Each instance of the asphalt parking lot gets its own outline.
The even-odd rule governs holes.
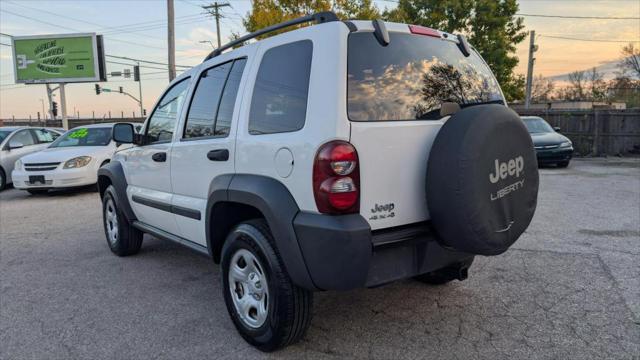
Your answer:
[[[575,160],[568,169],[542,169],[539,203],[536,215],[526,234],[505,254],[495,257],[477,257],[468,280],[434,288],[409,280],[374,289],[316,294],[313,323],[303,342],[271,355],[259,353],[241,340],[227,314],[221,292],[220,270],[210,260],[178,246],[146,236],[140,255],[120,259],[109,252],[101,225],[101,209],[98,194],[89,190],[59,192],[38,197],[12,188],[0,193],[0,359],[134,359],[273,358],[478,359],[640,359],[640,159],[610,159]]]

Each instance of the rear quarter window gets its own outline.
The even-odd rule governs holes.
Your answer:
[[[296,131],[302,129],[305,123],[309,83],[313,46],[311,40],[303,40],[275,47],[266,51],[262,59],[254,87],[249,118],[249,133],[255,135]]]

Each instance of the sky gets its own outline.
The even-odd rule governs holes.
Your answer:
[[[14,36],[84,32],[95,32],[105,36],[105,51],[109,55],[130,57],[163,63],[167,63],[166,0],[54,0],[0,0],[0,33]],[[612,63],[620,58],[620,49],[629,41],[636,41],[640,46],[640,20],[582,19],[544,18],[525,16],[526,30],[535,30],[538,47],[534,73],[560,79],[569,72],[597,67],[604,69],[615,69]],[[209,3],[204,0],[175,0],[176,64],[184,66],[197,65],[211,50],[216,41],[215,22],[200,6]],[[42,98],[46,105],[45,85],[26,85],[14,84],[13,63],[10,37],[0,35],[0,118],[22,118],[35,117],[38,111],[42,112]],[[609,17],[640,17],[640,0],[519,0],[520,14],[528,14]],[[139,115],[139,106],[133,99],[118,93],[95,94],[93,82],[66,85],[67,109],[70,116],[79,112],[81,117],[104,117],[111,111],[111,117]],[[143,106],[149,111],[168,83],[166,67],[146,63],[142,71]],[[250,10],[251,0],[230,0],[231,6],[223,8],[224,17],[221,21],[221,37],[223,44],[232,33],[245,33],[241,19]],[[138,98],[138,83],[130,79],[110,77],[103,87],[116,89],[120,86]],[[528,39],[518,45],[516,53],[520,61],[515,73],[526,74]],[[107,72],[118,71],[131,67],[131,61],[107,57]],[[374,0],[375,5],[380,9],[395,7],[395,1]],[[556,37],[591,40],[587,41],[560,39]]]

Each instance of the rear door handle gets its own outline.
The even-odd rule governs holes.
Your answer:
[[[227,161],[229,158],[229,153],[228,149],[215,149],[217,150],[212,150],[207,153],[207,158],[212,161]]]
[[[152,160],[156,162],[165,162],[167,158],[166,153],[167,152],[157,152],[159,153],[154,153],[152,156]]]

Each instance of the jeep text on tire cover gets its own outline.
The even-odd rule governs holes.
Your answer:
[[[114,141],[134,144],[116,153],[112,162],[100,169],[98,182],[103,203],[105,233],[111,251],[120,256],[134,255],[140,249],[143,233],[173,241],[208,256],[221,265],[221,292],[232,320],[242,338],[262,351],[272,351],[300,340],[311,322],[313,292],[377,286],[411,276],[430,285],[465,279],[475,255],[496,255],[506,251],[528,226],[536,207],[538,176],[531,138],[518,116],[506,107],[504,97],[489,67],[464,37],[414,25],[373,21],[339,21],[335,13],[323,12],[292,20],[246,36],[213,51],[203,63],[179,75],[159,99],[139,135],[127,123],[114,126]],[[250,39],[305,22],[317,23],[234,48]],[[455,77],[456,85],[446,80]]]

